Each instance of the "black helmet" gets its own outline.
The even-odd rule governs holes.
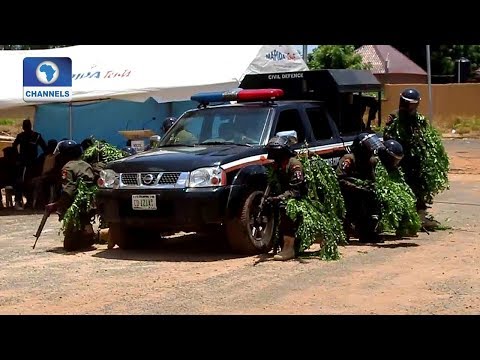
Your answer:
[[[410,88],[409,89],[405,89],[400,95],[399,106],[399,111],[401,112],[405,112],[411,115],[415,114],[419,105],[419,103],[421,99],[420,94],[416,89]]]
[[[135,155],[137,153],[136,149],[130,146],[126,146],[122,148],[122,152],[123,151],[129,154],[130,155]]]
[[[176,121],[177,119],[174,117],[168,117],[163,121],[162,126],[162,130],[166,133],[173,125]]]
[[[285,157],[291,157],[296,153],[290,148],[291,142],[287,137],[280,136],[276,136],[271,138],[268,142],[266,146],[268,153],[268,158],[276,160],[277,159]]]
[[[58,143],[53,153],[55,155],[59,154],[69,159],[74,159],[79,158],[82,154],[83,153],[81,145],[72,140],[63,140]]]
[[[377,134],[373,133],[360,133],[354,140],[352,146],[352,151],[355,155],[362,156],[367,156],[369,157],[378,153],[380,149],[384,147],[380,139]]]
[[[407,88],[409,89],[405,89],[400,95],[401,99],[409,103],[419,103],[421,99],[420,94],[417,90],[412,88]]]
[[[384,141],[384,148],[380,151],[379,156],[382,162],[387,168],[392,169],[397,167],[404,156],[404,152],[403,147],[398,141],[392,139]]]

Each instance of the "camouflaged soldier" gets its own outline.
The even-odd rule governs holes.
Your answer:
[[[95,178],[94,171],[91,165],[81,159],[82,151],[82,147],[73,140],[65,140],[58,143],[57,147],[53,154],[60,156],[64,165],[61,170],[62,188],[61,196],[56,202],[46,205],[46,211],[51,213],[55,212],[59,215],[59,219],[62,220],[69,207],[72,205],[76,194],[77,186],[77,181],[81,178],[87,185],[94,185]],[[80,223],[82,224],[82,229],[78,231],[71,229],[67,229],[65,234],[64,245],[65,250],[71,251],[91,246],[94,242],[95,238],[93,228],[90,221],[93,213],[89,212],[81,215]]]
[[[268,158],[274,160],[274,170],[276,173],[280,187],[280,194],[266,198],[266,204],[279,205],[280,219],[280,232],[283,236],[283,246],[280,252],[274,256],[274,260],[284,261],[295,258],[295,235],[298,225],[287,215],[285,206],[288,199],[301,197],[307,194],[307,188],[302,164],[296,157],[296,153],[290,148],[290,144],[296,142],[296,139],[276,136],[269,140],[266,146],[268,153]]]
[[[420,130],[424,128],[428,125],[427,120],[423,115],[418,112],[418,107],[421,100],[420,94],[416,89],[410,88],[404,90],[400,95],[398,111],[394,112],[390,114],[385,127],[383,136],[385,141],[391,139],[398,141],[402,145],[404,152],[404,157],[400,164],[405,177],[405,180],[415,194],[417,201],[416,207],[424,228],[428,230],[432,230],[438,227],[439,223],[427,214],[427,204],[421,193],[422,186],[420,172],[420,163],[424,160],[412,156],[411,149],[417,146],[422,146],[416,142],[414,135]]]
[[[380,205],[378,201],[374,190],[375,176],[375,170],[379,159],[377,155],[384,146],[376,134],[362,133],[356,137],[352,145],[352,152],[343,156],[340,160],[336,170],[336,172],[342,194],[344,198],[347,212],[345,220],[345,228],[347,235],[350,234],[350,226],[353,225],[357,236],[360,242],[367,243],[375,243],[382,242],[377,232],[377,228],[380,220]]]

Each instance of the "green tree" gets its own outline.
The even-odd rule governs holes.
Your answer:
[[[462,57],[467,58],[471,63],[471,70],[474,71],[480,67],[480,45],[430,45],[431,55],[431,70],[433,75],[454,75],[455,61]],[[426,52],[426,45],[392,45],[425,70],[427,69]]]
[[[371,63],[362,63],[362,58],[359,54],[355,53],[355,45],[320,45],[312,51],[308,58],[308,65],[310,69],[371,69]]]
[[[463,57],[469,60],[471,64],[471,68],[472,72],[480,67],[480,45],[440,45],[431,54],[432,74],[435,70],[435,74],[444,75],[450,75],[454,74],[455,66],[455,61]]]

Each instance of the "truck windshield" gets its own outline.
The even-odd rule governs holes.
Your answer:
[[[266,107],[253,107],[234,106],[230,107],[223,107],[192,110],[180,117],[164,138],[160,142],[160,146],[184,145],[217,144],[224,144],[229,143],[243,145],[260,145],[261,140],[266,129],[267,121],[269,117],[270,108]]]

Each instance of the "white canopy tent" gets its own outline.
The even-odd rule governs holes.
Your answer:
[[[0,72],[2,83],[0,90],[0,115],[25,112],[35,104],[23,102],[23,57],[68,57],[72,58],[73,83],[73,101],[109,99],[120,99],[143,102],[152,96],[157,102],[164,102],[188,100],[193,93],[204,91],[221,91],[237,87],[244,75],[251,73],[283,72],[309,70],[294,45],[82,45],[70,47],[44,50],[20,51],[0,51]]]

